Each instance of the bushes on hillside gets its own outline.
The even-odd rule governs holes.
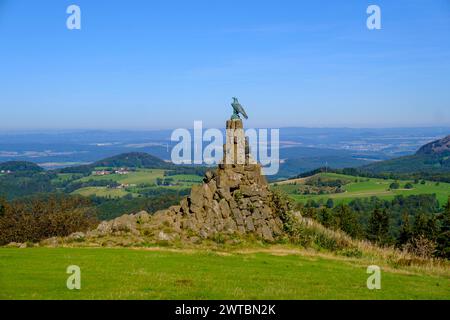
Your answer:
[[[35,242],[47,238],[58,236],[65,236],[78,231],[85,231],[96,225],[97,221],[89,203],[84,199],[80,197],[64,196],[52,196],[48,198],[42,198],[23,201],[6,202],[5,200],[0,200],[0,246],[12,242]]]

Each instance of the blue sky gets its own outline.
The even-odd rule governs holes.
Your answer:
[[[223,0],[157,1],[44,0],[38,1],[0,0],[0,130],[23,129],[152,129],[182,127],[192,127],[194,120],[203,120],[206,127],[221,126],[231,112],[231,96],[238,96],[250,117],[246,126],[279,127],[289,126],[364,127],[425,126],[450,125],[450,0],[417,1],[406,0],[386,1],[338,0],[330,1],[246,1]],[[366,8],[371,3],[381,7],[382,30],[366,29]],[[72,4],[80,5],[82,30],[66,29],[66,8]]]

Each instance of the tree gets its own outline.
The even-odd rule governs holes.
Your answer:
[[[369,220],[368,226],[366,232],[368,239],[379,244],[385,244],[389,242],[389,216],[386,209],[382,210],[375,208]]]
[[[412,184],[408,182],[408,183],[405,184],[404,188],[407,189],[412,189],[413,187],[413,185]]]
[[[318,221],[324,226],[327,227],[331,227],[333,223],[333,215],[330,209],[326,208],[322,208],[319,213],[317,217]]]
[[[334,208],[333,226],[340,229],[352,237],[356,237],[360,236],[361,232],[361,228],[359,224],[356,216],[353,210],[347,205],[342,204]]]
[[[326,207],[330,209],[334,207],[334,203],[333,199],[329,198],[326,203]]]
[[[409,214],[405,212],[402,216],[402,222],[398,238],[397,239],[397,244],[398,246],[402,246],[406,244],[412,237],[412,232],[409,218]]]
[[[416,237],[421,236],[419,235],[424,235],[426,232],[427,226],[426,228],[427,223],[427,219],[425,214],[422,211],[415,216],[413,228],[413,236]]]
[[[440,217],[441,221],[441,226],[436,240],[437,244],[437,251],[438,255],[447,259],[450,259],[450,196],[444,211]]]
[[[390,184],[389,188],[392,189],[398,189],[400,186],[398,182],[394,182]]]
[[[5,215],[6,215],[8,205],[6,201],[2,198],[0,198],[0,217],[4,216]]]

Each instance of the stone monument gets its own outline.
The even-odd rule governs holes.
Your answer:
[[[209,238],[219,233],[228,234],[238,233],[240,234],[253,233],[258,237],[271,242],[282,233],[282,222],[273,201],[273,195],[264,176],[261,171],[261,166],[254,161],[251,155],[248,140],[245,136],[242,121],[239,117],[239,113],[248,118],[242,107],[234,97],[232,105],[234,112],[230,120],[226,120],[226,142],[224,146],[224,154],[223,161],[219,164],[217,169],[206,173],[202,184],[192,187],[190,195],[182,200],[179,206],[173,206],[169,208],[168,213],[173,219],[172,223],[178,227],[204,238]]]
[[[227,131],[223,160],[216,169],[206,172],[202,184],[193,186],[189,196],[183,198],[179,205],[172,206],[168,209],[159,211],[152,215],[145,213],[139,213],[135,215],[126,215],[107,222],[103,222],[89,235],[95,237],[102,237],[108,234],[121,234],[124,223],[127,230],[131,230],[137,241],[147,242],[151,239],[170,241],[196,242],[205,239],[213,239],[218,236],[231,239],[237,236],[243,236],[250,235],[271,242],[283,234],[282,212],[289,210],[277,201],[261,171],[261,166],[253,160],[247,139],[244,134],[243,123],[238,114],[248,117],[241,106],[235,98],[232,105],[234,112],[230,120],[225,121]]]

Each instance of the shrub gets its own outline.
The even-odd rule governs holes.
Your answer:
[[[412,238],[408,243],[403,246],[403,249],[409,253],[421,258],[425,259],[432,258],[436,250],[436,244],[434,241],[430,240],[423,236],[420,236],[416,238]]]
[[[339,254],[348,257],[361,258],[363,254],[361,250],[357,248],[344,248],[338,252]]]
[[[225,244],[226,238],[222,233],[216,233],[212,238],[213,241],[218,244]]]
[[[63,196],[53,196],[48,198],[34,199],[27,201],[15,201],[11,203],[1,202],[2,212],[0,216],[0,246],[12,242],[35,242],[44,239],[57,236],[67,236],[78,231],[85,231],[93,227],[97,224],[95,213],[90,206],[90,203],[81,197]]]
[[[334,203],[333,199],[329,198],[326,203],[326,207],[330,209],[334,207]]]
[[[390,184],[389,189],[395,190],[393,189],[399,189],[400,186],[398,182],[394,182]]]
[[[354,248],[351,238],[341,231],[334,231],[326,228],[322,225],[314,220],[315,219],[301,217],[300,213],[288,212],[284,214],[284,228],[288,235],[291,242],[304,247],[312,247],[318,249],[322,249],[334,252],[338,252],[344,249]]]
[[[243,198],[243,195],[241,191],[239,190],[238,190],[234,192],[234,198],[237,202],[238,201]]]

